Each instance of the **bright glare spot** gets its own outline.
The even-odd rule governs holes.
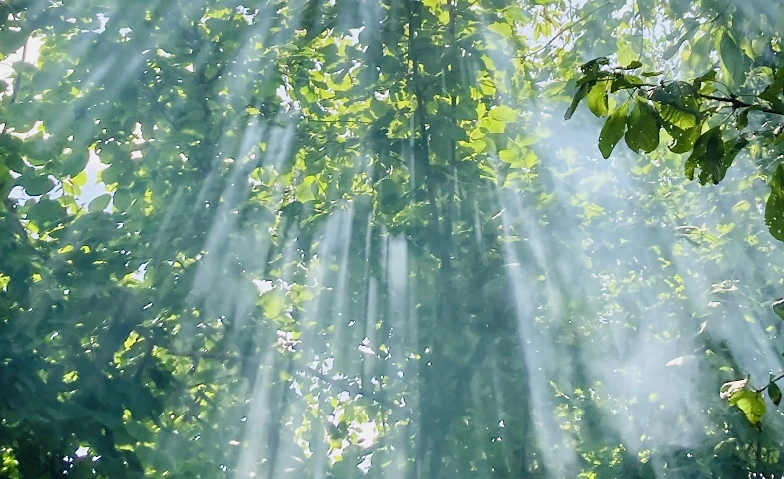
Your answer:
[[[251,281],[256,287],[260,296],[267,292],[271,291],[274,287],[273,282],[268,280],[259,280],[255,279]]]

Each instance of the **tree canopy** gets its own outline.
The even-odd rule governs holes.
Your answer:
[[[6,85],[0,103],[0,477],[328,478],[514,478],[702,478],[779,477],[782,469],[781,354],[784,217],[784,38],[784,6],[765,0],[134,0],[0,0],[0,66]]]

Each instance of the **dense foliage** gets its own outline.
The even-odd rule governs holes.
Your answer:
[[[287,0],[135,0],[1,0],[0,48],[9,73],[0,113],[0,476],[12,478],[71,477],[408,477],[625,477],[776,477],[782,468],[780,390],[774,380],[781,368],[780,307],[770,308],[782,287],[784,171],[780,165],[784,83],[781,26],[784,8],[767,0],[621,0],[574,2],[563,0]],[[584,101],[595,115],[608,117],[603,126],[579,106]]]

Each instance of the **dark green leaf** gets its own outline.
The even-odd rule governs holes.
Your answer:
[[[768,394],[770,398],[774,405],[779,406],[781,402],[782,398],[782,392],[780,388],[773,380],[771,377],[768,387]]]
[[[717,75],[716,70],[709,70],[709,71],[693,80],[692,84],[695,90],[699,91],[702,87],[702,84],[705,83],[715,81]]]
[[[724,177],[729,165],[725,164],[725,144],[722,139],[721,128],[717,126],[704,133],[697,139],[692,153],[686,162],[686,176],[691,180],[694,176],[694,172],[696,168],[700,168],[701,172],[699,178],[701,184],[705,184],[709,181],[717,185]],[[734,159],[734,154],[730,159]]]
[[[738,115],[736,123],[736,127],[739,131],[744,129],[748,126],[749,122],[748,117],[751,112],[755,111],[759,111],[762,107],[755,105],[750,107],[746,108]]]
[[[573,98],[570,106],[567,110],[564,116],[564,120],[569,120],[573,115],[577,107],[582,99],[586,96],[593,86],[593,82],[589,82],[581,85],[577,92],[575,94]]]
[[[87,165],[89,157],[86,151],[80,152],[73,151],[62,163],[60,166],[59,171],[61,175],[71,177],[78,175]]]
[[[621,75],[616,77],[612,81],[612,85],[610,89],[612,93],[616,92],[622,89],[632,89],[644,84],[642,79],[636,76],[632,75]]]
[[[703,124],[701,123],[696,125],[692,128],[687,130],[681,130],[674,127],[666,129],[671,136],[673,136],[674,141],[668,146],[671,152],[679,154],[691,151],[701,134]],[[665,122],[665,127],[669,126]]]
[[[784,298],[781,298],[776,301],[772,304],[772,308],[775,314],[777,314],[783,321],[784,319]]]
[[[769,184],[771,191],[766,204],[765,216],[766,222],[773,237],[784,242],[784,165],[779,165],[775,171],[771,179]]]
[[[54,185],[50,179],[46,176],[35,176],[25,175],[19,178],[19,183],[25,190],[28,195],[33,196],[37,196],[45,194],[52,190]]]
[[[659,128],[660,128],[655,110],[646,102],[636,101],[632,109],[627,122],[627,130],[625,136],[626,143],[634,152],[651,152],[659,145]]]
[[[730,88],[739,88],[745,81],[746,73],[747,69],[745,56],[729,32],[725,30],[719,40],[718,51],[725,78],[730,84]]]
[[[784,68],[780,68],[777,72],[772,83],[766,87],[764,91],[758,96],[772,105],[774,109],[784,112],[784,103],[781,98],[782,94],[784,94]]]

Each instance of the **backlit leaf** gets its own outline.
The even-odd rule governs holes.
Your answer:
[[[599,148],[604,158],[609,158],[614,148],[623,136],[626,128],[627,119],[629,108],[629,104],[627,101],[617,108],[609,117],[606,121],[601,131],[599,139]]]

